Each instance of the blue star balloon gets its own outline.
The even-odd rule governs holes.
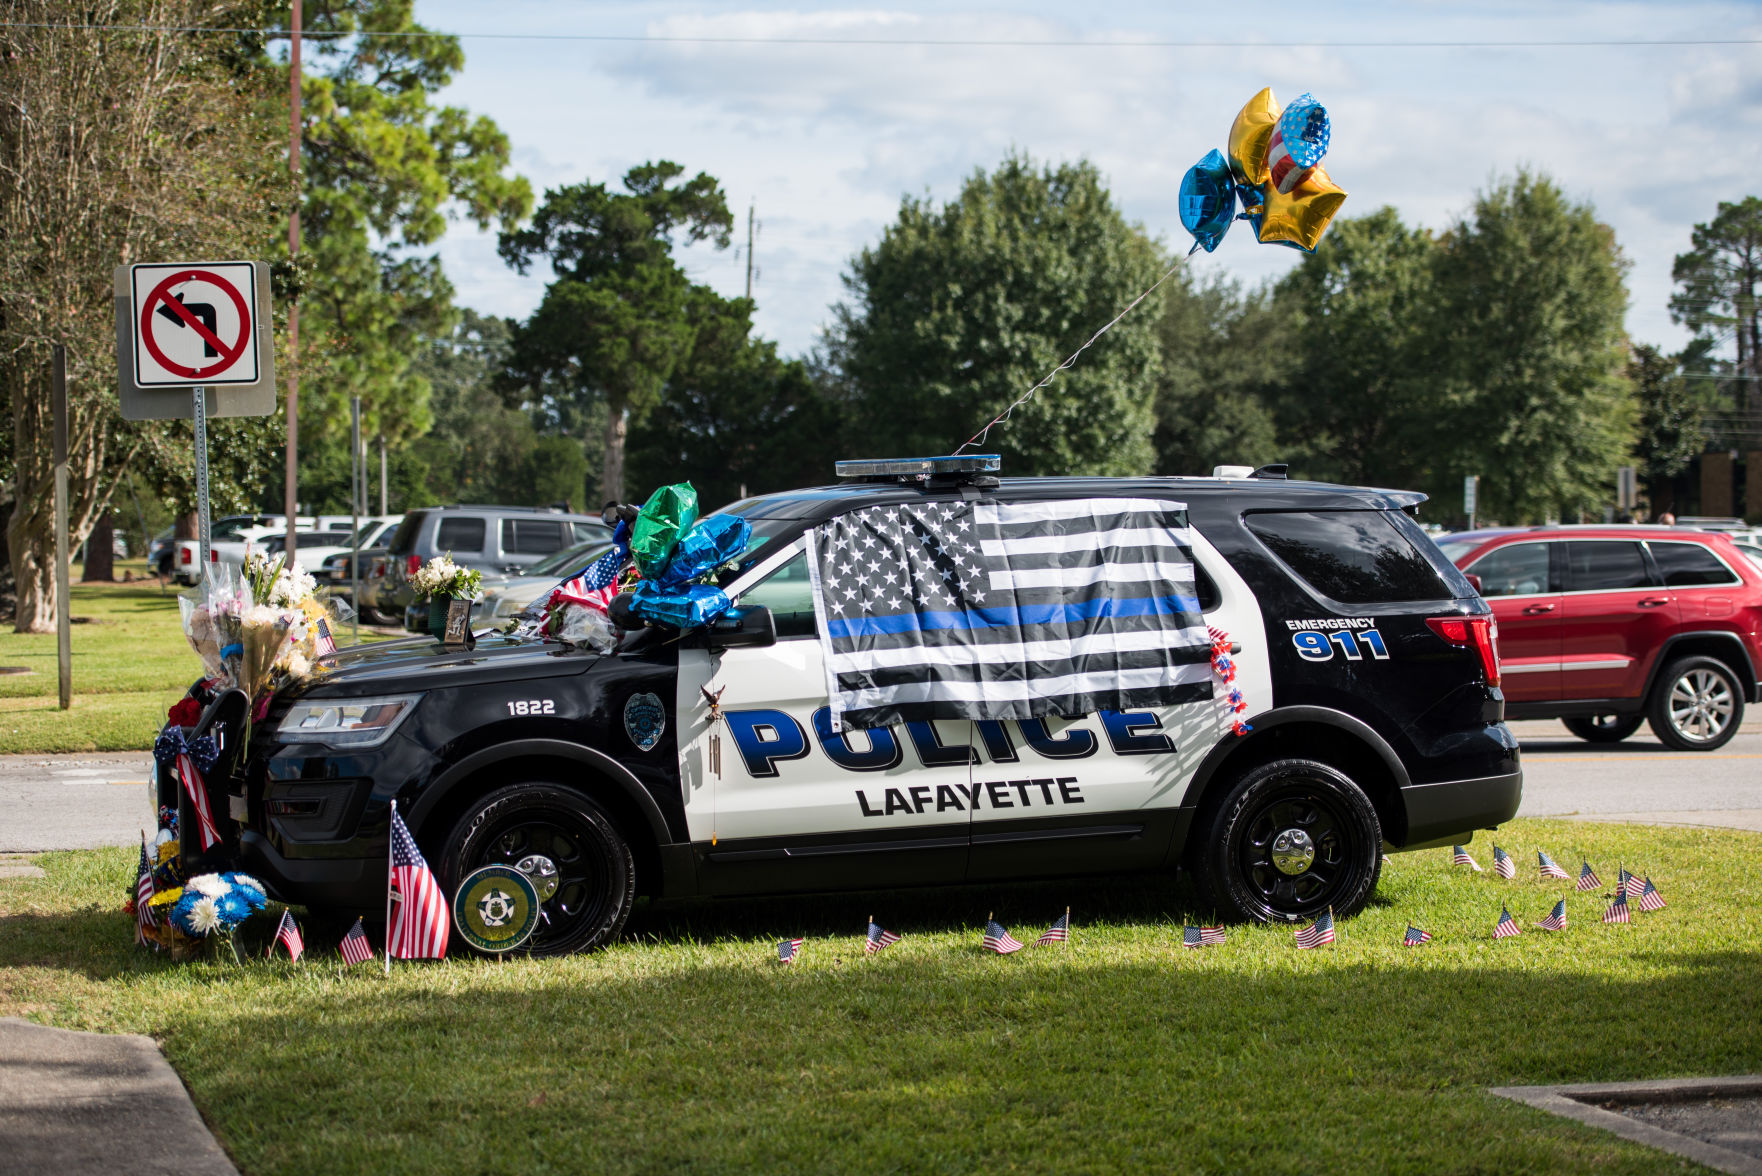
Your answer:
[[[1181,185],[1179,200],[1180,215],[1184,226],[1195,238],[1194,251],[1202,247],[1208,252],[1213,251],[1224,237],[1235,214],[1235,187],[1228,160],[1220,151],[1214,149],[1187,171]]]

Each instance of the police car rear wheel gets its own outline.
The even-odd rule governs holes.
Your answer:
[[[1380,866],[1381,827],[1373,805],[1352,779],[1329,765],[1310,760],[1282,759],[1250,769],[1200,819],[1189,860],[1202,895],[1216,911],[1258,921],[1300,921],[1331,910],[1341,918],[1358,910],[1373,892]]]
[[[560,785],[535,781],[502,788],[488,795],[454,827],[441,860],[450,891],[475,870],[494,863],[522,869],[522,863],[545,862],[551,867],[543,878],[531,876],[543,897],[538,925],[526,949],[534,955],[558,955],[597,949],[615,940],[630,913],[636,894],[634,857],[629,845],[608,813],[587,796]]]

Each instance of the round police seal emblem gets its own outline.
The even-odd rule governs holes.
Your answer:
[[[666,714],[660,698],[652,693],[639,693],[631,695],[625,705],[623,714],[626,733],[638,749],[645,752],[653,749],[662,737],[666,724]]]
[[[484,867],[467,876],[459,886],[452,903],[454,922],[460,933],[473,948],[486,953],[502,953],[514,950],[526,943],[536,929],[540,905],[538,893],[531,879],[515,868],[498,864]]]

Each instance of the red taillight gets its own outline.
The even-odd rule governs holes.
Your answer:
[[[189,565],[193,562],[191,549],[187,547],[180,547],[180,562],[185,565]]]
[[[1427,618],[1428,627],[1452,645],[1460,647],[1472,646],[1480,656],[1487,683],[1491,687],[1499,687],[1501,679],[1497,649],[1497,624],[1493,616],[1448,616]]]
[[[413,554],[407,557],[406,564],[406,571],[408,575],[414,575],[421,567],[421,558],[417,555]]]

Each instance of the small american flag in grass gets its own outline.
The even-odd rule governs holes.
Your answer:
[[[1070,915],[1068,907],[1065,914],[1048,927],[1038,938],[1035,942],[1037,946],[1069,941],[1069,923]]]
[[[1226,934],[1225,928],[1221,926],[1206,926],[1184,925],[1182,948],[1195,949],[1218,944],[1225,942]]]
[[[1602,922],[1609,924],[1626,924],[1630,922],[1630,910],[1625,892],[1619,894],[1609,906],[1602,917]]]
[[[304,949],[303,939],[297,925],[292,918],[291,911],[284,909],[275,937],[266,951],[266,958],[270,958],[278,945],[286,947],[291,962],[301,959]]]
[[[1452,856],[1452,863],[1457,866],[1464,866],[1472,868],[1476,872],[1483,872],[1483,870],[1467,851],[1465,846],[1458,845],[1453,847]]]
[[[1549,916],[1538,922],[1537,926],[1548,931],[1562,931],[1566,929],[1567,919],[1564,899],[1559,899]]]
[[[884,929],[871,918],[868,924],[866,940],[864,949],[866,954],[874,954],[900,940],[900,935]]]
[[[356,922],[340,941],[339,949],[346,963],[351,966],[365,962],[373,958],[374,954],[365,932],[362,919],[358,918]]]
[[[982,947],[997,954],[1009,954],[1019,950],[1024,946],[993,918],[988,916]]]
[[[150,941],[147,929],[156,927],[157,922],[149,904],[156,894],[143,831],[142,842],[135,890],[136,912],[136,925],[135,940],[138,945],[146,946]],[[158,943],[154,942],[155,950]]]
[[[1599,878],[1589,862],[1585,860],[1582,864],[1575,890],[1582,892],[1591,890],[1600,889],[1602,885]]]
[[[1570,880],[1570,875],[1545,851],[1538,851],[1538,873],[1540,878],[1547,879]]]
[[[1431,933],[1409,923],[1401,943],[1406,947],[1413,947],[1423,945],[1430,942],[1433,938]]]
[[[1641,911],[1653,911],[1662,909],[1667,905],[1649,877],[1644,879],[1644,885],[1637,904]]]
[[[799,956],[804,942],[803,938],[780,940],[777,945],[778,959],[782,964],[793,964]]]
[[[1644,893],[1645,883],[1638,875],[1626,872],[1624,884],[1625,895],[1630,898],[1638,898]]]
[[[1515,879],[1516,869],[1513,859],[1501,847],[1494,845],[1494,858],[1493,870],[1498,876],[1508,879]]]
[[[1496,940],[1519,935],[1521,931],[1519,926],[1507,908],[1502,908],[1502,914],[1493,931],[1493,936]]]
[[[1314,921],[1310,926],[1296,931],[1294,936],[1296,945],[1299,949],[1310,949],[1335,942],[1335,927],[1331,909]]]

